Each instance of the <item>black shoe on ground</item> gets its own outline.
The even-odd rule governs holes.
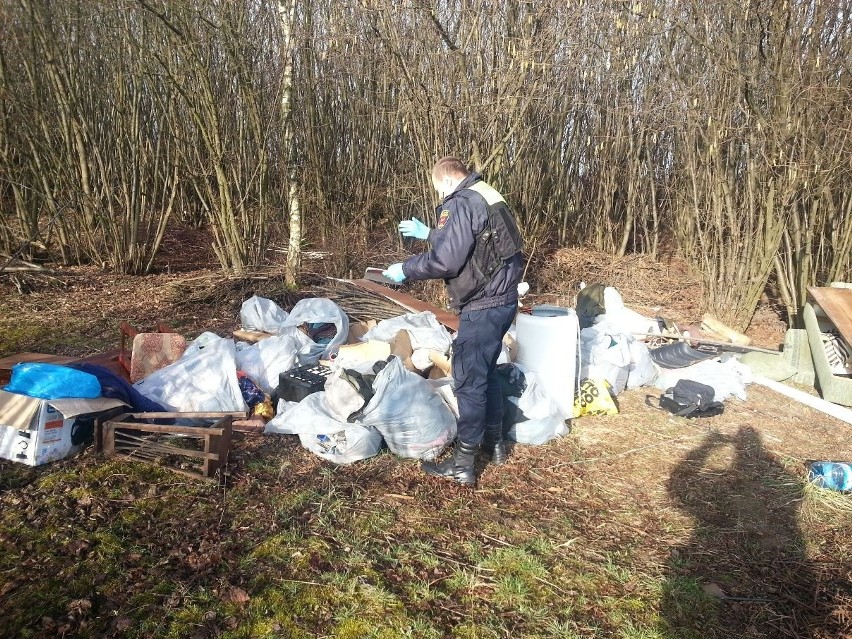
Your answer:
[[[423,471],[432,476],[443,477],[464,485],[475,486],[476,478],[474,468],[474,459],[479,446],[456,440],[455,446],[453,455],[441,463],[425,461],[421,464]]]

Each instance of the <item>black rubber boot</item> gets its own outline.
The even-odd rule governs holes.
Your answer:
[[[508,456],[501,425],[495,426],[486,426],[484,438],[481,447],[484,452],[491,457],[491,460],[494,465],[501,465],[505,463]]]
[[[423,471],[432,476],[444,477],[465,485],[474,485],[476,480],[474,469],[474,462],[476,453],[479,447],[475,444],[471,444],[456,440],[453,456],[440,463],[424,461],[421,466]]]

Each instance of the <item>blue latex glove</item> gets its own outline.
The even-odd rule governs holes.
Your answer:
[[[430,228],[416,218],[412,218],[411,220],[404,220],[399,224],[398,228],[401,234],[406,237],[412,237],[423,240],[428,239]]]
[[[387,268],[382,274],[386,277],[398,283],[403,282],[406,278],[403,269],[402,263],[394,263]]]

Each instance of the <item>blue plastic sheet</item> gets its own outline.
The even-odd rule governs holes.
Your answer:
[[[94,398],[102,396],[100,383],[96,377],[88,373],[61,365],[42,363],[21,363],[13,366],[10,382],[4,389],[9,392],[21,394],[42,399],[79,398]]]

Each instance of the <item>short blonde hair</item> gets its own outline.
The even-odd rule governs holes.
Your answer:
[[[432,172],[433,179],[439,181],[445,177],[460,178],[466,178],[471,172],[462,161],[455,157],[451,156],[447,156],[438,160],[433,167]]]

